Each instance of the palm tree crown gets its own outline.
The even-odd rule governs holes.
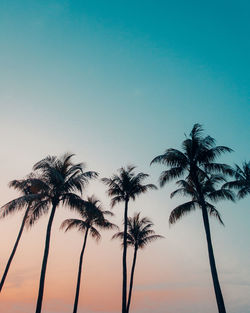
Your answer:
[[[171,148],[166,150],[165,153],[154,158],[151,163],[158,163],[166,165],[170,167],[170,169],[162,172],[160,178],[160,187],[164,186],[168,181],[179,178],[187,173],[187,179],[191,179],[197,184],[199,176],[203,180],[207,173],[220,173],[232,175],[233,171],[229,165],[215,162],[220,155],[226,152],[232,152],[232,149],[224,146],[215,146],[215,139],[209,136],[203,136],[203,127],[199,124],[195,124],[190,134],[190,136],[185,139],[182,144],[182,151]]]
[[[128,228],[127,241],[127,245],[130,246],[134,247],[136,249],[142,249],[146,247],[149,243],[160,238],[164,238],[163,236],[157,235],[156,235],[154,230],[152,228],[153,224],[154,225],[150,219],[146,217],[140,218],[140,213],[135,213],[133,217],[129,217],[128,220]],[[118,239],[123,239],[123,232],[118,232],[111,238],[113,239],[120,238]]]
[[[89,181],[89,180],[98,176],[98,173],[93,171],[88,171],[84,172],[85,165],[82,163],[74,164],[72,161],[73,154],[66,153],[61,157],[49,156],[35,164],[33,168],[39,178],[43,191],[44,198],[43,201],[38,202],[34,208],[32,214],[32,218],[29,220],[30,224],[34,223],[40,216],[48,211],[50,207],[50,204],[57,206],[61,202],[62,204],[74,209],[77,207],[78,203],[81,199],[76,193],[78,192],[82,193],[83,189]]]
[[[240,166],[236,164],[234,170],[234,174],[235,180],[230,182],[228,182],[223,186],[225,187],[234,189],[238,190],[238,198],[241,199],[245,197],[250,194],[250,161],[248,162],[243,162],[242,167],[242,169]]]
[[[208,175],[204,180],[199,182],[200,187],[199,193],[195,185],[192,181],[180,180],[176,182],[179,187],[178,189],[171,193],[170,197],[172,198],[175,196],[179,195],[191,197],[192,200],[176,207],[171,213],[169,219],[169,223],[172,224],[178,220],[184,215],[195,209],[197,207],[201,209],[202,207],[202,203],[199,194],[200,191],[203,196],[205,203],[205,205],[209,215],[214,217],[218,219],[221,224],[223,224],[223,222],[218,211],[215,207],[211,202],[217,202],[220,200],[229,200],[234,201],[234,194],[231,190],[218,187],[220,183],[225,182],[224,176],[220,174],[214,174],[212,175]]]
[[[108,192],[108,196],[112,197],[111,202],[112,207],[118,203],[123,202],[131,200],[129,199],[135,200],[135,198],[141,194],[146,192],[150,189],[157,189],[156,185],[150,184],[143,184],[143,181],[150,175],[142,173],[135,174],[134,169],[135,171],[135,166],[122,167],[118,170],[118,174],[114,174],[111,178],[103,178],[102,181],[109,187]]]
[[[24,208],[28,206],[30,207],[39,201],[41,201],[44,197],[44,192],[43,192],[45,187],[44,183],[38,178],[36,178],[34,174],[30,174],[27,178],[19,180],[14,180],[9,183],[9,187],[13,188],[20,192],[21,193],[20,197],[16,198],[17,199],[12,200],[1,207],[1,217],[5,217],[10,214],[12,214],[23,209]]]
[[[82,219],[67,219],[61,224],[61,229],[65,229],[65,233],[66,232],[74,228],[81,232],[85,232],[88,228],[92,237],[98,241],[101,237],[100,233],[96,228],[107,229],[111,229],[116,227],[116,225],[108,221],[104,216],[113,216],[112,211],[104,210],[99,200],[93,195],[87,198],[87,202],[83,200],[78,202],[78,206],[76,207],[76,211],[78,212]]]

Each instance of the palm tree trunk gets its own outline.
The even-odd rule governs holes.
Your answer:
[[[128,300],[127,307],[127,313],[129,313],[129,311],[131,300],[132,291],[133,287],[133,283],[134,273],[136,262],[137,252],[137,248],[135,248],[134,251],[133,261],[131,270],[130,285]]]
[[[78,273],[77,283],[75,297],[73,312],[73,313],[77,313],[78,303],[80,289],[81,277],[82,267],[83,255],[85,250],[87,239],[89,229],[87,229],[85,233],[84,241],[82,251],[81,251],[79,264]]]
[[[24,228],[26,219],[29,211],[29,206],[28,206],[24,215],[22,222],[17,238],[10,256],[8,260],[7,264],[5,268],[5,270],[0,283],[0,293],[2,289],[7,275],[8,273],[9,268],[11,264],[12,260],[13,259],[18,245]]]
[[[122,313],[126,313],[127,299],[127,266],[126,262],[127,252],[127,232],[128,206],[128,200],[125,201],[124,220],[124,227],[123,246],[123,276],[122,295]]]
[[[36,313],[41,313],[42,304],[44,289],[45,278],[47,263],[49,253],[50,239],[52,223],[53,221],[56,209],[58,203],[53,203],[53,204],[49,220],[47,228],[46,235],[45,246],[43,259],[40,277],[40,281],[38,295],[36,309]]]
[[[214,289],[217,303],[218,311],[220,313],[226,313],[222,292],[221,290],[217,272],[215,260],[213,250],[210,228],[208,214],[203,194],[202,194],[199,182],[197,175],[193,175],[193,177],[192,177],[199,195],[202,212],[203,220],[206,236],[208,251],[210,266],[213,282]]]
[[[205,204],[202,207],[202,211],[203,219],[205,230],[207,242],[209,258],[211,271],[216,298],[218,310],[219,313],[226,313],[223,297],[221,290],[217,272],[215,260],[213,250],[210,228],[207,210]]]

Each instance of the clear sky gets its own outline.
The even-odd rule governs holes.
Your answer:
[[[157,183],[162,166],[148,166],[152,158],[169,147],[178,147],[195,122],[203,124],[206,132],[217,139],[218,144],[228,145],[236,151],[224,159],[231,164],[249,160],[250,112],[250,6],[249,1],[183,1],[116,0],[56,1],[31,1],[0,0],[0,60],[1,154],[0,205],[18,195],[6,186],[10,180],[23,177],[30,172],[33,164],[48,154],[61,154],[69,150],[76,154],[76,161],[85,161],[90,169],[98,171],[102,177],[111,175],[120,166],[130,163],[137,165],[138,169],[151,175],[150,182]],[[205,238],[200,212],[193,213],[169,229],[168,218],[170,211],[184,199],[169,200],[169,193],[175,188],[172,184],[163,189],[149,193],[131,205],[130,212],[140,211],[154,220],[156,232],[167,237],[139,253],[135,277],[135,288],[132,308],[135,313],[206,313],[217,312],[209,268]],[[218,205],[226,226],[222,227],[212,220],[211,223],[215,254],[228,313],[250,313],[250,247],[249,242],[250,198],[234,204],[227,202]],[[121,273],[121,250],[118,242],[110,242],[112,232],[106,232],[100,245],[89,240],[86,254],[79,312],[120,313]],[[72,232],[64,235],[59,229],[62,219],[72,216],[72,212],[60,208],[57,213],[53,230],[46,282],[43,313],[69,312],[72,308],[78,259],[82,242],[81,234]],[[7,313],[32,313],[35,307],[47,219],[46,215],[35,227],[24,234],[0,299],[0,311]],[[3,269],[17,234],[22,214],[0,221],[0,271]],[[85,194],[96,193],[108,208],[109,202],[103,185],[97,181],[89,187]],[[122,208],[117,206],[115,220],[120,226]]]

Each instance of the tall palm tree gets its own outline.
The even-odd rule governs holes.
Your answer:
[[[42,186],[40,181],[30,175],[27,179],[19,180],[14,180],[9,183],[9,186],[12,187],[21,192],[21,196],[13,200],[2,206],[1,211],[1,218],[3,218],[10,214],[12,214],[25,208],[26,208],[22,221],[15,243],[5,268],[0,284],[0,292],[1,292],[11,264],[15,254],[20,240],[29,214],[33,203],[38,201],[42,199],[42,195],[40,191]]]
[[[36,313],[40,313],[41,312],[43,296],[47,262],[49,253],[51,230],[52,225],[55,213],[60,203],[67,206],[72,209],[75,209],[81,199],[75,192],[79,192],[81,193],[84,187],[89,181],[89,180],[98,176],[97,172],[91,171],[84,172],[84,164],[80,163],[75,165],[72,161],[73,154],[66,153],[61,157],[49,156],[35,164],[33,168],[35,173],[38,173],[40,180],[44,183],[43,194],[47,196],[41,201],[36,204],[32,210],[32,214],[28,224],[33,224],[41,215],[48,212],[51,207],[51,210],[46,232],[45,245],[40,278],[39,288],[36,309]]]
[[[238,192],[237,194],[239,199],[245,198],[246,196],[250,194],[250,161],[248,162],[243,162],[242,167],[242,168],[238,165],[236,163],[234,170],[234,176],[235,180],[230,182],[225,183],[223,187],[228,188],[230,188],[238,190]]]
[[[224,153],[233,151],[229,148],[224,146],[216,146],[215,139],[209,136],[204,136],[202,126],[199,124],[195,124],[189,136],[182,142],[182,151],[170,148],[165,151],[165,153],[154,158],[151,163],[159,163],[168,166],[169,168],[161,173],[160,179],[160,186],[162,187],[171,180],[180,178],[184,176],[186,182],[194,186],[199,198],[199,202],[202,212],[204,226],[206,235],[208,250],[211,271],[218,309],[219,313],[225,313],[226,311],[218,277],[214,255],[213,251],[207,207],[204,195],[202,189],[202,184],[208,175],[206,173],[215,174],[225,174],[232,175],[232,170],[229,165],[216,162],[217,157]]]
[[[137,254],[138,250],[146,247],[150,243],[160,238],[165,238],[162,236],[156,235],[154,230],[152,228],[153,224],[151,220],[146,217],[140,218],[140,213],[135,213],[133,217],[128,217],[128,224],[127,245],[134,247],[134,252],[130,280],[130,284],[128,296],[127,307],[127,313],[129,313],[130,306],[133,286],[134,274],[136,264]],[[118,232],[111,238],[114,239],[118,238],[123,240],[124,234],[123,232]]]
[[[79,231],[84,233],[83,247],[80,254],[80,258],[78,272],[76,289],[73,313],[77,313],[78,303],[80,288],[82,267],[83,257],[87,241],[88,233],[97,241],[101,239],[101,235],[97,228],[106,229],[111,229],[117,227],[105,218],[105,215],[113,216],[113,213],[109,211],[104,211],[100,203],[100,201],[93,196],[90,196],[87,201],[81,200],[78,206],[77,211],[80,215],[81,219],[67,219],[62,223],[61,228],[66,230],[65,232],[74,228],[75,228]]]
[[[118,170],[118,174],[114,174],[111,178],[103,178],[102,180],[108,187],[108,196],[112,197],[111,202],[111,207],[113,207],[117,204],[121,202],[125,202],[124,215],[124,225],[123,248],[123,256],[122,260],[123,268],[122,298],[122,313],[126,313],[127,295],[127,265],[126,261],[127,251],[127,232],[128,210],[128,204],[130,200],[135,200],[137,196],[141,195],[141,194],[146,192],[150,189],[157,189],[156,185],[150,184],[143,184],[143,182],[149,175],[141,172],[137,174],[134,171],[136,166],[126,166],[128,167],[123,167]]]

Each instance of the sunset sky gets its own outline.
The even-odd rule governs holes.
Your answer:
[[[130,163],[136,165],[138,170],[150,174],[148,182],[158,184],[158,178],[164,167],[157,165],[150,166],[150,161],[169,147],[178,148],[196,121],[204,126],[206,133],[216,138],[218,144],[231,147],[234,151],[231,155],[226,155],[222,160],[231,164],[249,160],[250,116],[250,3],[246,0],[214,0],[208,1],[164,0],[106,0],[50,0],[0,0],[0,119],[1,142],[0,165],[0,206],[19,195],[8,187],[9,180],[22,178],[30,172],[34,163],[48,155],[60,155],[68,151],[75,154],[75,161],[85,161],[88,169],[98,171],[101,177],[108,177],[120,167]],[[182,198],[170,199],[169,194],[176,187],[172,183],[163,188],[143,195],[129,207],[129,215],[139,211],[153,220],[156,232],[166,237],[139,251],[131,313],[211,313],[217,310],[210,272],[201,212],[193,212],[171,227],[168,223],[169,214],[175,206],[186,200]],[[211,219],[212,238],[219,276],[228,313],[250,313],[250,197],[236,203],[222,202],[217,205],[226,227]],[[78,313],[117,313],[121,311],[121,262],[122,250],[118,241],[110,241],[113,231],[105,231],[99,244],[90,239],[87,244]],[[64,313],[72,311],[79,257],[83,239],[80,233],[73,231],[64,234],[59,228],[63,219],[76,216],[72,211],[60,207],[56,213],[52,234],[42,313]],[[6,313],[33,313],[35,309],[48,214],[23,235],[0,297],[0,311]],[[22,217],[21,212],[0,221],[0,275],[3,270],[15,241]],[[95,181],[84,191],[84,197],[93,193],[100,198],[108,210],[110,202],[105,187],[100,181]],[[121,226],[123,205],[113,208],[115,215],[112,221]]]

